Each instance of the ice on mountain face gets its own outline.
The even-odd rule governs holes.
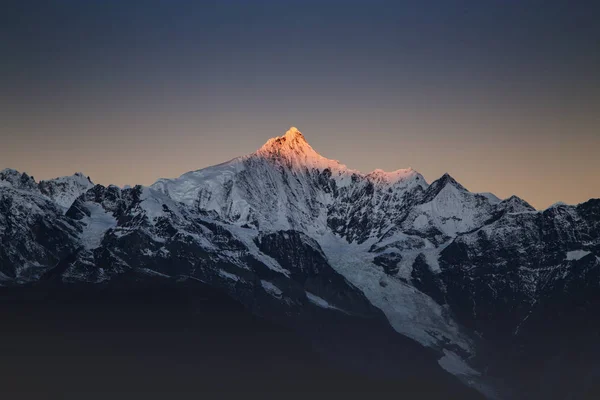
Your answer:
[[[159,218],[167,215],[176,217],[180,219],[184,219],[184,216],[179,211],[179,207],[175,204],[171,198],[153,189],[142,187],[140,195],[140,205],[150,223],[153,224]]]
[[[336,236],[329,234],[317,239],[333,268],[364,293],[368,300],[375,306],[383,311],[391,325],[396,331],[415,340],[425,346],[436,348],[443,347],[445,343],[449,342],[459,347],[468,354],[473,352],[471,341],[461,333],[460,328],[450,318],[440,305],[435,302],[432,298],[396,278],[387,276],[382,269],[372,263],[372,255],[369,251],[370,243],[365,243],[361,245],[351,244]]]
[[[174,200],[185,204],[191,206],[199,205],[203,210],[212,211],[219,213],[223,213],[223,204],[231,197],[236,195],[229,192],[230,188],[232,189],[235,177],[245,171],[244,159],[240,157],[225,163],[199,170],[187,173],[176,179],[161,179],[154,184],[152,188],[165,194]]]
[[[448,237],[452,237],[460,233],[469,231],[482,225],[491,216],[493,209],[493,203],[486,197],[470,193],[463,188],[454,184],[446,178],[450,182],[441,185],[432,193],[428,202],[415,206],[402,226],[408,231],[413,230],[423,232],[439,232]],[[433,188],[434,183],[429,189]]]
[[[116,227],[117,222],[113,215],[105,211],[103,207],[97,203],[87,202],[84,205],[91,215],[85,217],[82,221],[85,226],[80,236],[81,242],[87,250],[91,250],[100,246],[106,232],[110,229]]]

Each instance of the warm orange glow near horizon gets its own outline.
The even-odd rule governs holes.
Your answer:
[[[538,208],[544,208],[558,201],[575,204],[600,195],[600,164],[597,160],[594,149],[600,148],[600,139],[591,138],[583,148],[576,142],[523,143],[516,140],[510,142],[489,138],[488,142],[474,143],[467,138],[443,137],[432,142],[425,136],[393,136],[386,132],[372,132],[363,136],[349,125],[343,129],[312,132],[303,128],[303,135],[312,147],[322,156],[337,160],[351,168],[366,173],[376,169],[390,171],[411,167],[421,173],[430,183],[447,171],[472,192],[491,192],[502,198],[515,194]],[[14,143],[4,147],[0,167],[14,168],[32,175],[37,179],[48,179],[80,171],[90,176],[95,183],[123,186],[139,184],[148,185],[163,177],[175,177],[187,172],[223,162],[255,151],[271,137],[284,135],[285,128],[267,133],[254,129],[240,127],[231,131],[245,133],[238,138],[235,134],[208,130],[202,135],[182,135],[178,137],[156,134],[137,140],[127,136],[105,136],[87,147],[75,138],[55,144],[49,143],[44,146],[30,143],[28,152]],[[168,126],[164,126],[165,131],[174,132]],[[161,127],[157,124],[151,124],[156,129]]]

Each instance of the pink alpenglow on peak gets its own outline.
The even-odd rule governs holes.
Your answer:
[[[333,171],[348,170],[345,165],[336,160],[333,160],[323,157],[312,148],[305,139],[304,135],[295,127],[291,127],[284,135],[269,139],[255,154],[260,157],[277,161],[282,162],[295,169],[314,168],[323,170],[329,168]]]
[[[329,159],[322,156],[314,150],[306,140],[303,134],[295,127],[290,127],[288,131],[282,136],[275,137],[268,140],[254,155],[277,162],[282,162],[286,165],[296,170],[312,169],[313,168],[321,170],[330,169],[334,176],[350,176],[354,174],[358,176],[363,176],[373,181],[385,184],[394,184],[412,179],[420,180],[425,183],[424,178],[416,171],[411,168],[388,172],[378,169],[366,174],[361,173],[360,171],[348,168],[343,164],[336,160]]]
[[[280,152],[283,150],[309,150],[304,148],[307,147],[314,152],[314,151],[305,139],[302,133],[295,127],[291,127],[283,136],[278,136],[270,139],[263,145],[259,151],[270,152]]]
[[[285,133],[284,137],[288,139],[288,140],[292,140],[297,138],[304,139],[304,137],[300,131],[295,127],[291,126],[293,127],[288,128],[290,129]]]
[[[329,180],[333,180],[336,190],[344,189],[350,192],[362,190],[362,185],[367,182],[375,185],[378,191],[392,189],[401,192],[419,186],[424,190],[429,186],[424,178],[417,172],[409,168],[388,172],[377,170],[367,174],[349,168],[337,161],[322,156],[312,148],[298,128],[292,127],[283,135],[271,138],[256,152],[240,157],[235,158],[225,163],[186,173],[179,178],[158,180],[152,188],[168,195],[175,200],[187,204],[194,204],[207,211],[213,211],[244,223],[250,218],[262,213],[265,193],[276,189],[279,197],[264,214],[264,220],[260,221],[263,226],[276,226],[283,229],[288,229],[286,210],[306,210],[318,203],[313,202],[311,206],[296,204],[303,197],[298,193],[307,193],[313,191],[315,179],[321,179],[323,184],[328,184]],[[331,192],[322,192],[315,201],[327,204],[334,201]],[[305,215],[314,215],[315,210],[308,210]]]

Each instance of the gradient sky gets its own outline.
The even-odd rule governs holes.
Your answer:
[[[283,134],[289,126],[297,126],[317,151],[362,171],[414,167],[431,182],[447,171],[471,191],[491,191],[503,198],[515,193],[540,209],[558,201],[577,203],[600,195],[600,12],[597,1],[474,0],[470,1],[283,1],[182,1],[64,0],[3,2],[0,14],[0,168],[12,167],[42,179],[83,171],[99,184],[150,184],[160,177],[172,177],[254,151],[271,137]]]

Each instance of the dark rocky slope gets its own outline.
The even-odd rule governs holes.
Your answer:
[[[4,326],[0,344],[2,359],[0,374],[1,392],[11,398],[35,399],[40,398],[164,398],[182,399],[203,395],[268,396],[284,396],[288,398],[328,398],[333,395],[351,398],[396,396],[400,394],[405,398],[434,399],[449,398],[481,398],[478,394],[462,385],[459,381],[435,367],[435,360],[416,344],[408,344],[382,324],[367,325],[357,319],[331,312],[315,315],[300,333],[254,315],[227,295],[194,279],[169,279],[137,273],[127,273],[105,284],[67,284],[48,282],[16,288],[0,288],[0,315]],[[398,369],[397,358],[411,358],[411,368]],[[341,341],[339,328],[346,330]],[[357,345],[370,343],[368,350]],[[349,359],[354,365],[345,365]]]

